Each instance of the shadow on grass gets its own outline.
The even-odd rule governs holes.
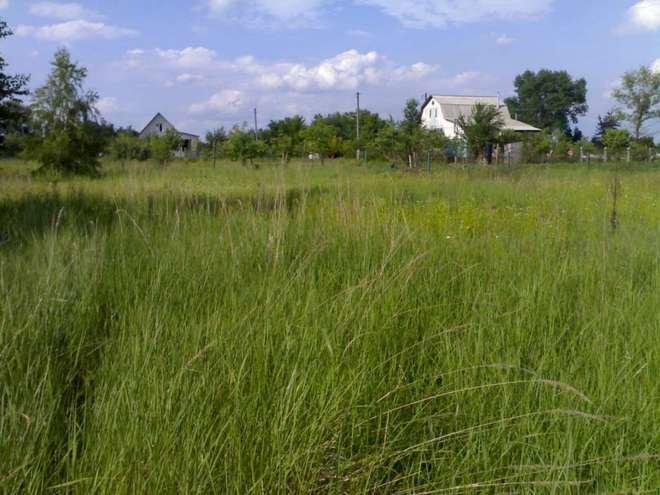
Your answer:
[[[224,216],[243,211],[247,211],[266,214],[282,209],[293,215],[308,202],[316,200],[328,192],[325,188],[314,187],[306,189],[292,188],[281,194],[258,193],[253,195],[217,196],[202,194],[185,195],[168,192],[147,194],[139,199],[111,198],[98,194],[87,193],[81,190],[71,194],[64,195],[54,192],[27,195],[17,199],[0,200],[0,248],[16,248],[49,231],[55,231],[63,227],[73,228],[82,235],[110,228],[117,220],[119,211],[126,211],[136,217],[143,219],[163,219],[174,213],[191,212],[213,216]]]

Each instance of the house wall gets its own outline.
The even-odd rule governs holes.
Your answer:
[[[141,137],[145,138],[153,136],[163,136],[169,129],[176,130],[166,119],[161,116],[157,116],[141,133]]]
[[[457,134],[455,124],[445,119],[442,113],[441,106],[433,100],[431,100],[424,110],[422,116],[422,126],[427,129],[436,130],[442,130],[445,136],[451,139],[455,138]]]

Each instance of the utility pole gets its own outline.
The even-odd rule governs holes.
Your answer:
[[[255,106],[254,111],[254,126],[255,140],[259,141],[258,140],[258,128],[257,113],[257,109]]]
[[[358,91],[356,94],[357,101],[356,112],[356,134],[357,154],[357,160],[360,161],[360,94]]]

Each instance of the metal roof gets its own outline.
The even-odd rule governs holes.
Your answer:
[[[509,110],[507,106],[501,103],[501,99],[497,96],[458,96],[434,95],[430,96],[422,108],[422,112],[431,102],[436,103],[440,106],[443,117],[448,121],[454,122],[461,116],[471,117],[475,105],[478,104],[490,105],[498,107],[502,118],[504,122],[504,129],[520,132],[539,132],[541,130],[530,125],[512,118]]]

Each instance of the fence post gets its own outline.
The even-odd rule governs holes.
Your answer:
[[[627,149],[627,163],[630,163],[631,161],[631,149],[630,145]]]
[[[604,162],[608,162],[608,149],[606,145],[604,148],[604,153],[603,158],[604,156]]]

